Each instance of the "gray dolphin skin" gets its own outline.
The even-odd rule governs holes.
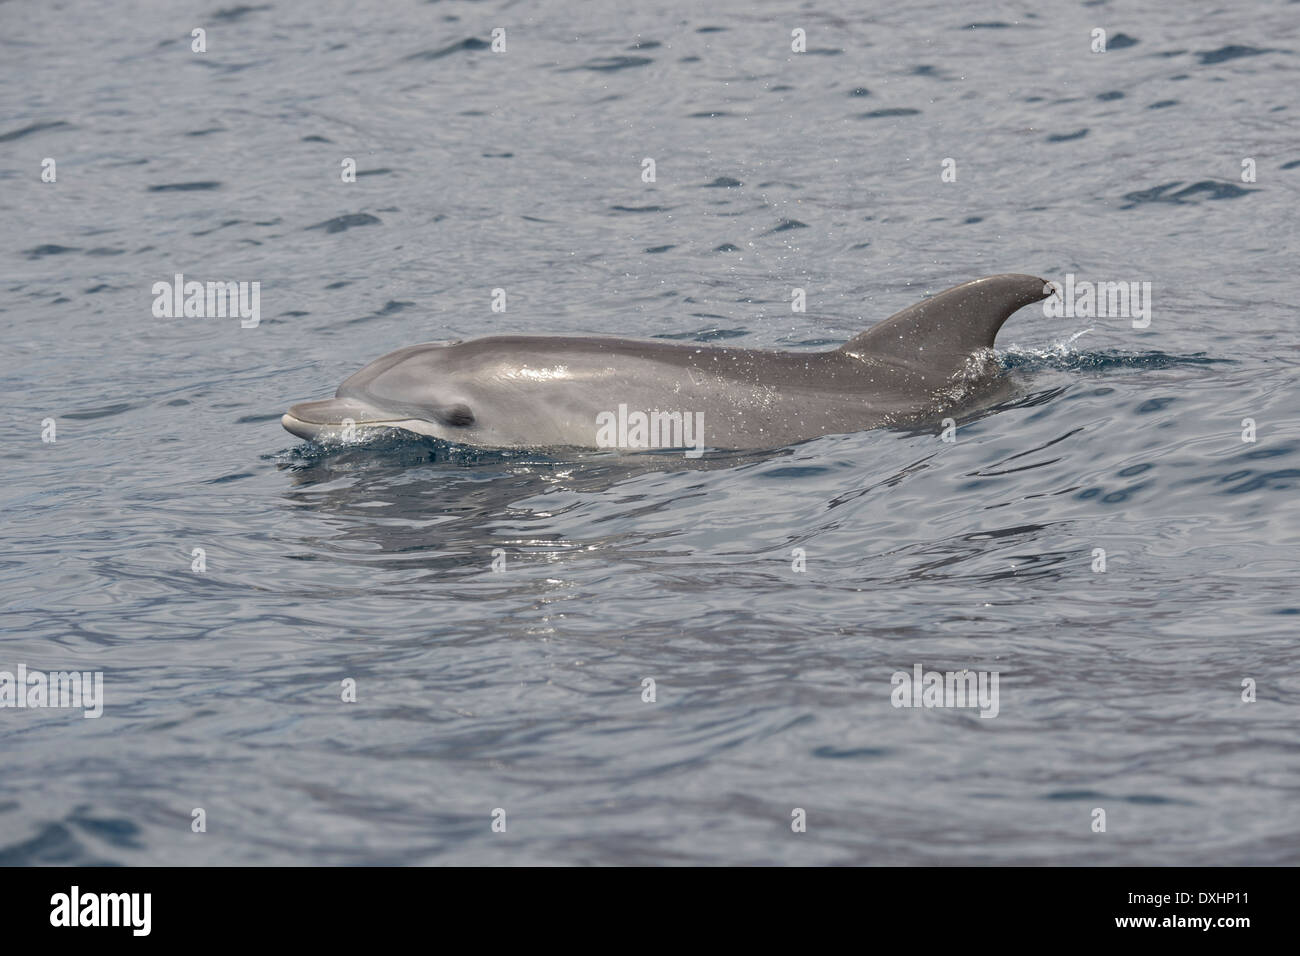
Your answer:
[[[836,349],[820,352],[769,351],[596,337],[496,336],[449,344],[408,346],[379,358],[344,381],[333,399],[295,404],[281,421],[295,436],[318,441],[360,439],[373,429],[399,429],[470,446],[501,449],[574,447],[773,449],[818,437],[913,421],[941,412],[998,371],[991,351],[997,331],[1014,312],[1051,294],[1045,279],[1008,273],[969,281],[902,310]],[[636,414],[651,418],[647,445]]]

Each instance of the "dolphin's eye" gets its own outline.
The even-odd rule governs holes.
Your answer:
[[[436,410],[437,419],[450,427],[466,427],[475,423],[475,417],[471,409],[463,403],[458,403],[453,405],[440,408]]]

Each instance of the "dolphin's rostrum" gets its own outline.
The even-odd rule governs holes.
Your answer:
[[[724,449],[772,449],[820,436],[908,422],[943,411],[997,370],[991,351],[998,330],[1015,311],[1051,294],[1046,281],[1029,275],[1007,274],[972,280],[904,309],[836,349],[813,353],[755,350],[596,337],[496,336],[456,343],[415,345],[384,355],[344,381],[333,399],[296,404],[281,419],[286,430],[312,440],[344,439],[374,429],[395,428],[471,446],[492,448],[605,447],[653,448],[694,446]]]

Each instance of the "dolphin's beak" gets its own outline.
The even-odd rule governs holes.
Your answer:
[[[324,400],[294,404],[281,420],[283,427],[296,436],[310,440],[326,437],[344,437],[349,427],[386,424],[383,413],[368,405],[351,399],[336,398]]]
[[[281,422],[284,428],[295,436],[311,441],[320,431],[320,426],[300,420],[291,413],[282,414]]]

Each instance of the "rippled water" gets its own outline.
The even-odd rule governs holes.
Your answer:
[[[102,670],[107,701],[98,721],[71,710],[0,709],[0,863],[1296,863],[1300,857],[1297,365],[1300,5],[1010,4],[598,4],[550,3],[283,3],[227,8],[136,2],[0,3],[0,252],[5,456],[0,668]],[[327,451],[295,442],[277,421],[290,402],[324,396],[365,361],[405,344],[499,332],[602,333],[791,348],[836,344],[925,295],[984,273],[1152,282],[1152,323],[1017,314],[997,342],[1015,397],[941,442],[935,430],[859,432],[765,453],[680,457],[470,453],[410,440]],[[261,282],[261,321],[153,318],[151,286],[175,275]],[[891,674],[915,667],[998,672],[1000,711],[893,708]],[[807,289],[808,312],[790,311],[791,288]],[[489,310],[496,287],[508,289],[508,312]],[[206,28],[207,53],[190,51],[193,28]],[[1090,51],[1096,27],[1107,29],[1108,53]]]

